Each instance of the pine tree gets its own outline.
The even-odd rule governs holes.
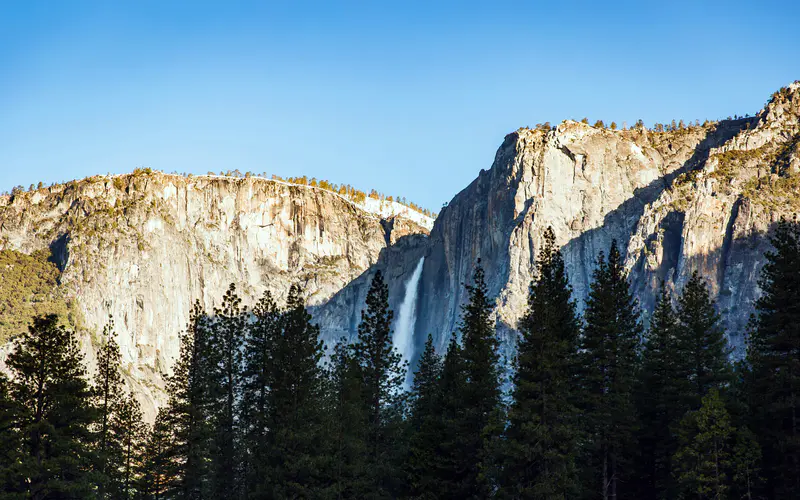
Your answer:
[[[410,441],[409,454],[406,467],[409,478],[411,496],[415,498],[437,499],[435,484],[436,478],[434,473],[439,460],[437,446],[442,436],[442,395],[440,391],[440,379],[442,368],[442,360],[436,353],[433,344],[433,337],[429,335],[418,363],[410,394]]]
[[[478,260],[471,285],[467,285],[469,300],[462,308],[462,316],[459,331],[463,345],[457,349],[448,350],[443,367],[443,386],[454,385],[448,391],[445,402],[445,411],[448,415],[448,432],[456,434],[448,436],[446,464],[450,469],[443,472],[444,480],[451,484],[446,490],[450,498],[483,498],[491,493],[490,474],[494,468],[490,445],[498,436],[503,420],[501,398],[498,342],[492,316],[493,302],[489,297],[484,272]],[[461,383],[451,377],[463,377]]]
[[[390,497],[400,488],[399,477],[401,456],[398,449],[401,443],[404,394],[403,386],[407,371],[401,355],[393,348],[391,326],[393,315],[388,303],[388,287],[384,282],[381,272],[377,271],[372,281],[366,300],[367,309],[363,311],[358,329],[358,339],[353,348],[356,360],[359,365],[363,384],[362,395],[367,417],[365,437],[369,478],[367,480],[375,497]]]
[[[160,500],[166,498],[171,485],[175,483],[174,477],[176,467],[172,460],[171,450],[173,446],[171,442],[172,434],[170,427],[170,416],[166,408],[161,408],[158,413],[152,428],[147,433],[141,462],[137,471],[137,478],[135,484],[138,499],[147,500]]]
[[[121,376],[119,369],[121,356],[119,347],[114,338],[114,320],[110,318],[103,330],[104,344],[100,347],[97,357],[97,372],[94,379],[93,396],[95,406],[98,412],[98,418],[96,434],[96,445],[98,481],[98,498],[119,498],[121,484],[114,484],[113,469],[119,462],[122,452],[114,434],[109,426],[124,396]]]
[[[438,460],[431,472],[434,478],[432,484],[433,498],[449,499],[468,498],[473,492],[469,490],[468,475],[470,471],[468,466],[471,461],[477,460],[477,457],[464,455],[464,451],[473,440],[466,435],[467,431],[463,408],[463,396],[466,384],[466,373],[464,359],[457,335],[454,333],[451,337],[448,348],[443,360],[439,392],[441,396],[441,434],[438,440]]]
[[[207,372],[210,400],[209,409],[210,422],[214,429],[210,456],[211,460],[210,491],[215,498],[234,497],[238,495],[240,472],[238,464],[240,459],[238,445],[239,431],[237,415],[237,403],[241,386],[242,358],[242,347],[245,335],[246,323],[246,310],[241,305],[241,300],[236,293],[235,285],[231,284],[224,296],[220,307],[214,309],[214,316],[210,326],[209,347],[209,372]]]
[[[722,500],[728,498],[731,478],[730,473],[733,467],[731,445],[735,432],[728,413],[717,389],[713,387],[710,392],[704,397],[699,410],[690,412],[681,420],[680,431],[680,446],[673,459],[675,476],[677,481],[681,498],[716,499]]]
[[[144,422],[140,405],[133,395],[128,395],[119,401],[109,423],[110,431],[114,439],[116,461],[112,462],[113,467],[109,469],[108,474],[110,487],[108,491],[111,497],[116,499],[133,498],[136,491],[135,485],[137,481],[140,467],[144,458],[144,449],[147,432],[147,427]]]
[[[198,300],[191,310],[188,328],[181,336],[180,356],[173,370],[173,374],[167,378],[167,391],[169,395],[168,412],[163,416],[161,424],[170,432],[170,438],[159,442],[166,443],[165,457],[160,459],[163,465],[170,468],[161,478],[169,483],[159,483],[159,488],[165,488],[168,496],[182,500],[210,498],[208,475],[213,433],[212,423],[209,419],[212,396],[208,378],[214,371],[210,361],[210,321]]]
[[[280,333],[274,337],[273,344],[270,348],[267,403],[268,413],[267,424],[269,431],[266,437],[269,456],[267,475],[271,483],[269,498],[318,498],[322,496],[325,485],[324,472],[327,468],[324,461],[326,449],[322,405],[324,394],[323,374],[320,364],[324,351],[323,343],[319,339],[319,328],[311,323],[311,317],[306,310],[300,287],[294,284],[290,289],[286,309],[280,317]]]
[[[96,459],[92,449],[90,427],[94,424],[97,415],[91,403],[91,393],[77,340],[72,332],[59,325],[57,315],[36,316],[27,333],[18,338],[6,363],[13,376],[10,391],[11,398],[18,411],[15,426],[18,430],[22,447],[9,482],[18,493],[33,499],[56,498],[86,498],[92,493],[91,470]]]
[[[694,387],[690,403],[693,410],[699,406],[701,398],[712,388],[720,389],[732,380],[728,357],[730,353],[723,330],[719,326],[720,318],[711,299],[705,283],[696,271],[687,283],[679,300],[677,314],[679,321],[680,336],[684,345],[688,367],[688,377]]]
[[[764,476],[771,488],[767,493],[770,498],[793,498],[800,489],[800,379],[800,226],[795,222],[781,220],[770,240],[774,250],[767,253],[759,285],[763,293],[756,303],[756,316],[751,320],[748,348],[748,359],[752,367],[751,383],[749,389],[753,424],[764,454]]]
[[[679,335],[677,318],[669,293],[663,285],[650,324],[643,350],[641,382],[637,400],[641,422],[640,446],[642,455],[640,466],[641,496],[648,498],[675,498],[673,482],[671,460],[678,447],[676,435],[678,422],[689,408],[685,395],[691,391],[687,378],[686,357]]]
[[[366,459],[367,453],[366,435],[368,420],[368,410],[364,403],[362,369],[355,354],[353,346],[343,337],[336,345],[331,357],[330,380],[330,413],[331,417],[328,421],[332,443],[332,467],[330,472],[332,479],[332,496],[336,498],[365,498],[372,492],[366,471],[369,466]]]
[[[753,500],[762,487],[763,479],[761,475],[761,449],[754,434],[746,427],[739,427],[735,434],[735,441],[733,445],[732,468],[733,483],[732,490],[733,497],[748,500]]]
[[[638,423],[634,401],[634,393],[639,367],[639,349],[641,330],[636,302],[631,293],[621,256],[615,241],[611,244],[607,260],[601,252],[585,309],[585,328],[582,340],[581,359],[584,419],[589,433],[586,470],[591,471],[586,488],[599,493],[602,498],[629,498],[633,496],[632,488],[625,489],[619,488],[631,475],[636,446],[635,439]]]
[[[0,492],[7,492],[12,499],[14,497],[13,493],[23,491],[23,486],[18,482],[21,480],[14,465],[20,462],[22,446],[18,429],[18,409],[11,397],[11,384],[4,373],[0,373]],[[4,494],[0,493],[0,499]]]
[[[280,312],[270,292],[266,291],[253,310],[254,320],[248,329],[243,349],[242,392],[239,412],[244,446],[242,472],[244,479],[244,487],[247,497],[258,498],[266,495],[267,464],[268,456],[267,434],[269,430],[269,411],[268,398],[270,387],[270,376],[272,368],[270,362],[271,352],[275,338],[279,337],[279,324]]]
[[[577,347],[580,325],[561,253],[556,246],[552,228],[547,229],[543,246],[537,260],[537,275],[530,287],[527,312],[520,322],[513,396],[505,442],[501,491],[501,497],[514,498],[567,499],[576,497],[578,484],[576,466],[578,431],[574,391]]]

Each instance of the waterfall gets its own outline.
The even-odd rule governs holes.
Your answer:
[[[404,360],[409,362],[409,372],[414,371],[410,365],[414,352],[413,335],[413,331],[416,319],[416,307],[418,287],[423,268],[424,257],[421,257],[418,263],[406,285],[405,296],[400,307],[393,338],[393,343],[396,350],[402,354]],[[411,379],[410,372],[407,381]]]

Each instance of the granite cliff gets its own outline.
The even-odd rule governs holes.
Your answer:
[[[429,221],[419,214],[360,205],[326,190],[255,178],[185,177],[154,173],[96,177],[0,198],[0,249],[28,253],[47,248],[62,270],[59,287],[77,302],[84,327],[84,348],[91,361],[99,332],[110,314],[115,318],[128,380],[151,410],[161,397],[161,373],[168,371],[178,351],[177,335],[186,323],[190,304],[197,298],[210,308],[234,281],[248,304],[268,288],[281,299],[294,281],[304,285],[313,314],[328,342],[354,334],[370,279],[378,269],[388,277],[392,307],[397,311],[407,295],[406,284],[424,256],[416,297],[413,339],[418,348],[430,332],[441,350],[457,325],[464,288],[479,257],[486,269],[491,293],[497,297],[497,324],[509,347],[526,302],[527,288],[534,274],[534,259],[547,226],[552,226],[562,248],[579,307],[583,306],[597,254],[616,240],[623,250],[634,288],[646,318],[660,282],[678,291],[695,269],[707,277],[732,343],[740,349],[745,325],[758,291],[757,282],[770,229],[777,219],[800,212],[800,83],[795,83],[775,94],[765,108],[754,117],[659,131],[638,127],[619,131],[566,120],[554,128],[521,129],[505,137],[492,165],[452,199],[427,232]]]
[[[310,305],[321,304],[375,263],[383,250],[410,235],[425,239],[427,218],[395,204],[356,203],[328,190],[264,179],[205,176],[186,177],[155,172],[139,172],[120,176],[99,176],[0,198],[0,249],[29,253],[47,248],[62,271],[58,282],[62,293],[74,299],[81,317],[83,348],[91,367],[100,332],[110,316],[114,318],[127,383],[141,396],[149,417],[154,416],[154,404],[163,399],[163,373],[168,372],[179,351],[178,335],[187,323],[190,304],[199,299],[209,311],[219,301],[230,283],[235,282],[245,304],[251,304],[267,289],[282,301],[292,283],[302,283]]]
[[[444,349],[451,332],[457,329],[461,305],[467,300],[463,284],[468,283],[477,259],[481,259],[489,281],[490,292],[497,297],[497,326],[511,347],[515,326],[525,309],[528,286],[534,275],[534,259],[546,228],[552,226],[563,251],[579,308],[583,307],[597,255],[616,240],[623,251],[632,283],[646,321],[661,282],[678,293],[695,269],[705,276],[721,313],[731,342],[741,354],[745,326],[759,292],[757,283],[771,226],[782,216],[790,218],[800,211],[800,82],[780,90],[757,116],[660,131],[635,127],[629,130],[614,130],[566,120],[555,128],[521,129],[507,136],[498,150],[493,165],[456,196],[438,216],[429,238],[410,241],[401,258],[390,251],[376,265],[398,279],[409,274],[421,257],[425,257],[416,310],[415,341],[418,353],[428,333],[433,333],[438,349]],[[317,317],[328,331],[342,332],[352,328],[372,269],[328,301]]]

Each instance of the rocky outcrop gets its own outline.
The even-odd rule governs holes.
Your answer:
[[[434,224],[426,254],[416,329],[418,346],[422,346],[425,334],[432,331],[441,350],[457,324],[461,305],[467,298],[462,284],[467,282],[479,257],[486,271],[490,292],[497,297],[497,320],[500,331],[509,341],[525,308],[528,286],[534,275],[534,260],[546,228],[552,226],[560,243],[579,307],[583,307],[597,255],[616,240],[624,253],[634,289],[646,318],[661,280],[671,289],[680,289],[695,269],[708,278],[733,344],[741,349],[743,331],[758,291],[757,281],[767,243],[765,236],[777,219],[798,212],[800,182],[790,166],[796,162],[800,114],[800,85],[796,83],[775,95],[769,105],[755,117],[657,133],[642,129],[614,131],[568,121],[550,130],[522,129],[506,137],[495,158],[494,164],[448,204]]]
[[[507,348],[513,346],[515,327],[525,308],[528,287],[534,275],[535,258],[546,228],[551,225],[561,246],[579,307],[584,305],[597,255],[616,240],[623,251],[634,289],[646,319],[661,281],[677,292],[695,269],[707,277],[732,342],[741,348],[743,330],[758,292],[757,282],[769,231],[778,218],[800,212],[800,83],[781,90],[756,117],[660,132],[642,129],[610,130],[569,121],[550,129],[521,129],[505,138],[490,169],[483,172],[444,208],[427,237],[428,218],[371,198],[359,205],[330,191],[255,178],[185,177],[151,173],[92,178],[0,198],[0,247],[27,252],[48,247],[63,271],[60,286],[77,299],[86,324],[83,346],[91,362],[97,333],[110,315],[114,317],[124,358],[126,379],[141,396],[151,417],[161,394],[161,373],[168,371],[178,352],[178,334],[185,325],[191,303],[198,299],[210,309],[233,281],[248,304],[267,289],[281,299],[292,282],[304,284],[313,315],[328,342],[355,335],[370,280],[379,268],[386,275],[392,307],[397,311],[405,298],[407,283],[421,259],[425,257],[416,295],[415,343],[420,348],[430,332],[441,351],[457,324],[475,262],[481,258],[491,291],[497,300],[496,319]]]
[[[99,176],[0,199],[0,250],[6,248],[27,252],[50,247],[62,270],[61,285],[70,296],[76,297],[86,330],[82,340],[91,365],[99,333],[110,315],[114,319],[127,381],[142,398],[150,417],[162,395],[162,372],[168,372],[179,351],[178,335],[186,325],[190,305],[197,299],[210,311],[231,283],[236,283],[245,304],[252,303],[267,289],[282,300],[292,283],[301,282],[311,305],[321,304],[376,263],[385,248],[406,238],[426,239],[427,230],[403,217],[381,218],[331,191],[264,179],[205,176],[191,177],[142,172],[123,176]]]

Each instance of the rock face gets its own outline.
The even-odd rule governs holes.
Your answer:
[[[733,344],[741,348],[743,330],[758,292],[757,282],[770,229],[779,218],[800,212],[800,83],[781,90],[756,117],[659,132],[644,129],[610,130],[568,121],[552,129],[521,129],[505,138],[489,171],[484,171],[445,207],[427,236],[429,220],[417,213],[400,215],[391,207],[359,205],[326,190],[255,178],[185,177],[154,173],[92,178],[0,198],[0,247],[27,252],[49,247],[62,268],[61,285],[79,302],[87,333],[82,340],[91,363],[98,333],[110,314],[114,317],[125,364],[126,379],[139,394],[151,418],[162,395],[162,372],[167,372],[178,353],[178,334],[187,322],[190,303],[199,299],[209,310],[233,281],[247,305],[268,289],[281,300],[292,282],[304,284],[313,315],[328,342],[354,336],[371,278],[379,269],[386,275],[392,307],[397,311],[405,297],[406,285],[421,258],[425,257],[418,289],[414,341],[419,349],[430,332],[441,351],[457,325],[474,265],[480,257],[497,304],[497,324],[509,348],[514,345],[514,327],[525,310],[528,286],[534,276],[535,258],[546,228],[551,225],[561,246],[579,307],[583,307],[597,255],[616,240],[623,252],[635,292],[646,319],[661,281],[677,292],[695,269],[707,277]]]
[[[646,319],[662,279],[668,288],[679,291],[695,269],[707,278],[733,345],[741,349],[743,331],[758,291],[757,281],[768,242],[765,236],[781,215],[790,217],[800,210],[800,179],[794,167],[800,158],[800,84],[796,83],[778,93],[757,117],[663,132],[644,130],[613,131],[568,121],[551,130],[522,129],[506,137],[489,171],[484,171],[439,214],[427,243],[416,327],[418,350],[428,332],[433,333],[439,350],[444,348],[451,332],[456,329],[461,307],[467,297],[462,283],[468,283],[478,257],[486,270],[490,292],[497,297],[497,325],[509,342],[526,305],[527,290],[535,271],[534,259],[547,227],[552,226],[562,249],[579,308],[584,305],[598,252],[607,250],[615,239],[625,256],[632,284]]]
[[[232,282],[236,284],[245,304],[251,304],[268,289],[281,301],[292,283],[301,282],[311,305],[321,304],[376,263],[383,250],[405,238],[426,238],[427,230],[405,217],[381,218],[338,195],[322,189],[254,178],[186,177],[156,173],[143,173],[112,177],[97,177],[0,199],[0,247],[27,252],[50,247],[62,270],[61,286],[77,299],[87,332],[82,341],[91,366],[99,333],[110,315],[114,318],[127,381],[141,396],[149,417],[154,415],[154,407],[162,398],[163,379],[160,374],[169,370],[179,351],[178,335],[187,323],[190,305],[197,299],[210,311]]]

